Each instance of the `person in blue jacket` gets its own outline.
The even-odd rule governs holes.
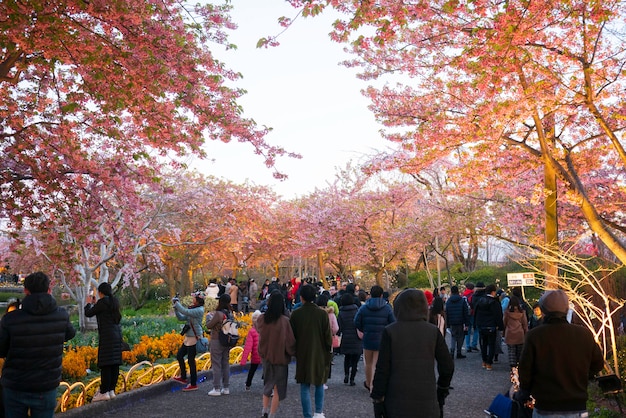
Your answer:
[[[388,302],[383,298],[383,288],[375,284],[370,290],[370,298],[360,307],[355,316],[354,323],[357,329],[363,333],[363,349],[365,368],[365,380],[364,385],[366,389],[371,390],[376,365],[383,331],[385,327],[395,321],[395,317],[392,309]]]

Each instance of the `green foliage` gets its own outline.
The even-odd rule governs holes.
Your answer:
[[[10,302],[15,300],[18,299],[22,300],[26,294],[22,293],[10,293],[0,292],[0,302]]]
[[[125,317],[141,316],[150,315],[166,315],[170,312],[171,308],[171,301],[168,297],[167,299],[155,300],[150,300],[146,301],[142,307],[136,310],[129,305],[121,303],[122,307],[122,316]]]
[[[588,394],[587,409],[589,412],[589,418],[618,418],[623,416],[619,411],[619,407],[618,407],[612,394],[608,399],[602,392],[602,391],[597,384],[590,384],[588,387]],[[622,405],[624,401],[624,394],[620,393],[618,396]]]
[[[622,416],[617,405],[613,395],[611,395],[607,398],[597,384],[589,385],[589,398],[587,404],[587,408],[590,413],[590,418],[617,418]],[[624,379],[624,371],[626,371],[626,335],[622,335],[617,337],[618,365],[622,379],[622,387],[626,386],[626,382]],[[623,406],[626,401],[626,396],[622,393],[618,393],[617,396]]]
[[[478,282],[482,282],[486,285],[493,284],[510,292],[507,283],[507,274],[526,271],[524,268],[515,263],[511,263],[503,266],[486,265],[482,266],[471,272],[464,272],[460,271],[460,265],[455,265],[451,267],[452,277],[452,284],[462,286],[470,282],[474,284]],[[427,272],[423,270],[409,274],[408,283],[408,287],[413,287],[422,289],[426,289],[430,288]],[[542,290],[530,287],[524,287],[524,294],[525,298],[530,304],[539,299]],[[449,285],[448,278],[442,276],[442,284]]]
[[[618,361],[618,365],[620,373],[619,373],[622,378],[623,387],[626,387],[626,380],[623,379],[626,375],[626,335],[618,335],[616,341],[616,343],[618,355],[617,354]]]
[[[428,278],[427,272],[423,270],[415,272],[408,274],[408,287],[418,288],[419,289],[423,289],[430,288],[430,284]]]
[[[125,340],[132,345],[137,343],[141,338],[144,335],[151,337],[159,337],[173,330],[179,331],[181,327],[180,323],[175,316],[151,316],[146,316],[124,317],[121,322],[122,328],[122,333]]]
[[[121,322],[123,338],[127,342],[132,346],[140,341],[141,337],[145,335],[151,337],[159,337],[174,330],[179,331],[182,326],[175,316],[151,315],[144,316],[123,316]],[[82,346],[87,345],[97,347],[98,343],[98,335],[97,331],[89,331],[82,333],[78,332],[74,338],[68,342],[68,345],[77,346]],[[76,328],[78,324],[74,324]]]

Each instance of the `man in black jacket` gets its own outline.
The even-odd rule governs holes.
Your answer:
[[[585,327],[568,323],[566,318],[569,308],[568,296],[561,290],[548,291],[538,300],[544,317],[544,322],[527,333],[519,364],[519,381],[520,389],[513,397],[524,404],[531,396],[535,399],[534,416],[544,417],[557,415],[561,417],[580,417],[587,416],[586,406],[589,379],[602,370],[604,363],[603,355],[591,332]]]
[[[0,323],[0,357],[5,358],[1,380],[6,416],[27,417],[30,410],[31,416],[44,417],[53,417],[56,407],[56,393],[61,379],[63,348],[64,342],[74,337],[76,332],[69,320],[69,316],[65,310],[58,307],[54,298],[50,294],[50,280],[42,271],[26,276],[24,283],[24,297],[21,309],[5,314]]]
[[[496,351],[496,330],[504,331],[502,307],[496,296],[496,285],[490,284],[485,289],[485,296],[479,298],[478,300],[474,299],[475,307],[475,325],[479,329],[481,352],[483,362],[482,366],[488,371],[492,370],[493,361]]]

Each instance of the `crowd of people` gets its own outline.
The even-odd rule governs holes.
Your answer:
[[[558,414],[568,418],[582,416],[581,400],[586,398],[586,379],[602,370],[603,360],[600,349],[585,327],[570,324],[571,308],[563,291],[548,291],[532,308],[525,300],[520,288],[512,288],[510,294],[492,284],[466,282],[461,290],[458,286],[445,286],[431,290],[405,289],[395,296],[393,304],[382,287],[375,285],[367,292],[351,282],[333,282],[328,291],[318,284],[294,279],[281,285],[276,279],[268,279],[252,293],[251,282],[209,285],[217,289],[216,297],[236,297],[238,302],[231,304],[231,309],[254,310],[254,331],[250,333],[241,363],[252,362],[246,385],[248,390],[259,363],[263,364],[264,393],[263,400],[263,417],[273,417],[286,394],[288,368],[292,355],[296,360],[296,380],[300,385],[303,417],[323,418],[325,383],[330,376],[334,353],[343,355],[344,384],[354,386],[359,365],[362,359],[365,377],[363,385],[373,399],[376,416],[413,416],[415,410],[423,411],[423,416],[441,417],[454,369],[454,361],[465,359],[469,353],[481,353],[483,370],[491,371],[506,347],[508,367],[519,380],[519,389],[513,398],[524,405],[532,398],[536,405],[535,417]],[[586,347],[567,360],[578,364],[573,370],[561,359],[562,342],[541,343],[540,336],[553,330],[568,338],[580,338]],[[549,373],[571,380],[566,391],[548,401],[545,396]],[[281,343],[269,349],[268,339]],[[552,364],[545,364],[545,358],[553,358]],[[538,375],[545,381],[540,384],[536,383]],[[450,333],[450,346],[444,338]],[[574,399],[570,405],[565,399]],[[553,303],[558,295],[559,303]]]
[[[259,289],[252,286],[253,282],[218,285],[213,281],[206,292],[194,292],[192,305],[183,306],[176,296],[172,301],[176,317],[185,323],[183,341],[177,355],[181,373],[172,380],[185,385],[183,391],[197,391],[196,344],[204,332],[202,322],[205,315],[213,373],[213,387],[207,394],[211,396],[229,395],[229,357],[231,346],[218,337],[234,310],[253,309],[253,327],[246,338],[241,364],[251,363],[246,382],[246,390],[250,389],[257,369],[261,364],[263,385],[262,418],[274,418],[286,395],[291,361],[295,357],[295,378],[300,387],[301,414],[306,418],[324,418],[324,394],[335,354],[343,355],[344,384],[354,386],[361,358],[364,363],[364,388],[370,392],[376,417],[413,417],[418,410],[423,417],[441,417],[457,360],[467,358],[467,353],[480,352],[483,370],[490,371],[502,353],[502,341],[507,345],[509,367],[518,375],[518,390],[509,395],[522,406],[534,403],[533,418],[553,417],[578,418],[586,416],[587,381],[604,368],[604,358],[590,331],[582,326],[571,324],[572,310],[567,295],[561,290],[546,291],[532,309],[524,299],[520,288],[513,288],[510,295],[493,285],[465,283],[463,291],[456,286],[428,290],[404,289],[391,301],[381,286],[374,285],[367,293],[351,282],[340,282],[327,290],[316,284],[294,279],[284,287],[275,280],[269,280]],[[59,309],[50,293],[48,276],[35,272],[24,279],[25,296],[19,307],[5,314],[0,323],[0,357],[6,358],[1,379],[4,407],[9,416],[53,416],[56,405],[56,389],[59,384],[63,343],[74,336],[75,332],[64,309]],[[101,386],[93,401],[107,400],[114,397],[123,347],[120,325],[120,306],[108,283],[101,283],[96,296],[87,297],[84,314],[97,317],[99,334],[98,365],[101,371]],[[207,297],[218,299],[216,310],[206,313],[204,306]],[[450,347],[446,342],[446,333],[450,333]]]

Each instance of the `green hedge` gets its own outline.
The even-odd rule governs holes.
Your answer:
[[[473,283],[482,282],[486,285],[493,284],[510,292],[507,282],[507,274],[526,271],[519,265],[512,263],[504,266],[483,266],[472,272],[460,272],[460,265],[455,265],[451,267],[452,284],[462,286],[469,282]],[[409,274],[409,287],[425,289],[431,288],[426,270],[422,270]],[[524,287],[524,295],[526,300],[531,304],[540,298],[541,290],[531,287]],[[448,277],[446,272],[442,270],[442,285],[449,287]],[[436,272],[431,271],[436,283]]]

